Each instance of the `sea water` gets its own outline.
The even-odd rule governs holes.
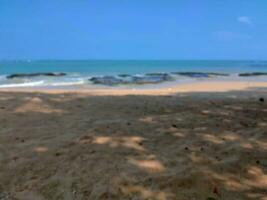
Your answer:
[[[4,61],[3,59],[0,63],[0,88],[17,87],[31,87],[50,86],[54,87],[61,86],[83,85],[81,86],[92,85],[90,78],[94,77],[109,76],[117,76],[121,74],[136,76],[141,76],[150,73],[165,73],[182,72],[223,73],[229,74],[231,78],[238,77],[238,73],[259,72],[267,72],[267,61],[249,60],[244,61],[228,60],[20,60]],[[59,72],[66,73],[66,76],[54,77],[42,76],[8,79],[7,76],[13,74],[47,73],[48,72]],[[174,76],[174,80],[182,80],[197,79],[193,77],[188,77]],[[254,79],[267,80],[267,78],[263,76],[259,77],[254,77]]]

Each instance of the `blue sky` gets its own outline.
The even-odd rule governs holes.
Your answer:
[[[0,0],[0,59],[267,59],[267,0],[262,0]]]

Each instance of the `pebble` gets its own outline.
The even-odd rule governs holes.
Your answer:
[[[58,152],[54,155],[58,156],[63,155],[59,152]]]
[[[215,186],[213,190],[213,193],[218,195],[219,197],[220,195],[218,188]]]
[[[259,98],[260,103],[261,102],[264,102],[265,100],[265,99],[261,97],[262,98]]]
[[[205,200],[216,200],[216,199],[212,197],[209,197]]]
[[[16,157],[15,155],[12,159],[15,161],[18,159],[17,155]]]

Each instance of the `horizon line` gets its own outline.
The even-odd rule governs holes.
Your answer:
[[[56,59],[52,58],[44,59],[34,59],[26,58],[22,58],[20,59],[0,59],[0,61],[26,61],[30,62],[39,61],[267,61],[267,59],[229,59],[107,59],[109,58],[101,59]]]

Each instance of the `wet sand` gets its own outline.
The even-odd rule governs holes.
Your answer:
[[[76,91],[70,90],[47,90],[35,91],[31,89],[1,90],[0,95],[0,199],[39,200],[47,199],[51,200],[74,199],[104,200],[108,199],[121,200],[208,200],[216,199],[231,200],[243,199],[267,200],[267,102],[267,83],[219,82],[204,82],[200,84],[185,84],[166,89],[144,90],[97,90],[93,91],[83,90]],[[258,99],[264,98],[264,102]]]

